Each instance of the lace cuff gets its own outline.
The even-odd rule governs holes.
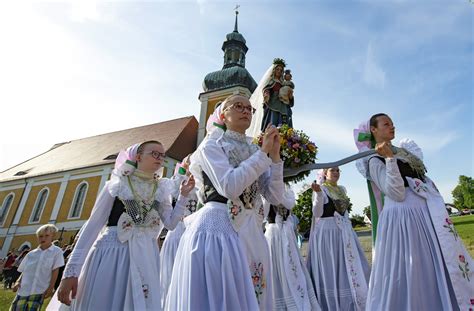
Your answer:
[[[67,264],[63,274],[62,280],[63,279],[71,277],[79,277],[80,272],[80,268],[79,265],[71,264]]]

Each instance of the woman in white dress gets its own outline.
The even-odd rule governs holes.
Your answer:
[[[174,230],[168,231],[160,251],[160,275],[162,301],[162,305],[164,308],[170,282],[175,258],[179,243],[183,233],[185,232],[184,218],[190,215],[196,211],[198,207],[198,200],[195,187],[187,196],[187,200],[185,203],[185,208],[183,217]],[[172,179],[176,182],[177,194],[179,194],[179,189],[181,182],[185,179],[190,177],[189,167],[190,161],[188,156],[183,161],[181,165],[177,165],[175,173]]]
[[[297,311],[308,310],[321,310],[316,298],[309,274],[300,254],[295,233],[295,225],[290,211],[295,206],[295,197],[292,189],[287,189],[284,202],[279,206],[270,205],[267,221],[265,235],[269,246],[272,269],[272,277],[271,277],[274,301],[274,310],[293,310]]]
[[[427,177],[421,151],[413,141],[406,141],[401,148],[390,145],[395,135],[395,128],[390,117],[385,114],[377,114],[370,119],[368,126],[377,154],[368,160],[368,176],[382,194],[383,208],[379,216],[375,246],[375,253],[369,287],[367,303],[367,310],[468,310],[474,306],[474,276],[471,269],[473,261],[462,244],[446,211],[444,201],[432,181]]]
[[[207,129],[208,135],[200,145],[191,158],[191,172],[195,177],[200,199],[205,205],[197,212],[185,219],[186,230],[181,239],[176,256],[171,282],[166,303],[166,310],[247,310],[272,310],[273,304],[269,280],[270,270],[268,247],[262,230],[263,214],[262,194],[269,202],[278,204],[284,191],[283,176],[283,163],[280,158],[279,151],[280,146],[278,129],[269,125],[264,133],[262,147],[251,144],[251,140],[245,136],[245,130],[250,126],[253,110],[248,99],[239,95],[232,95],[216,108],[208,123]]]
[[[320,170],[318,183],[312,183],[313,195],[313,218],[310,236],[307,263],[317,298],[323,310],[365,310],[366,297],[370,271],[370,267],[349,219],[347,209],[350,203],[344,187],[337,184],[340,176],[340,171],[338,167]]]
[[[165,158],[164,147],[156,140],[130,146],[126,151],[119,154],[113,174],[98,197],[90,217],[82,231],[65,269],[63,279],[58,290],[58,297],[61,302],[71,306],[71,310],[161,310],[161,301],[159,277],[159,252],[156,240],[161,221],[168,229],[173,229],[182,217],[185,206],[186,196],[194,187],[193,178],[181,185],[181,195],[173,211],[171,204],[171,194],[174,189],[174,183],[165,178],[158,178],[155,172],[159,170]]]

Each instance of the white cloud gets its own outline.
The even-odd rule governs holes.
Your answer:
[[[372,42],[369,42],[367,49],[363,75],[364,82],[371,86],[374,86],[383,89],[385,85],[386,81],[386,74],[379,64],[377,64],[377,60],[374,54]]]
[[[296,111],[295,114],[295,118],[298,122],[297,127],[310,136],[320,148],[324,145],[324,149],[332,149],[334,148],[340,151],[349,152],[356,150],[352,139],[353,135],[353,128],[351,127],[349,122],[347,122],[339,115],[335,117],[319,111],[310,114]]]

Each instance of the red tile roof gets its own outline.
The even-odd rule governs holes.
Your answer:
[[[120,151],[135,143],[148,140],[159,140],[164,146],[168,156],[177,160],[181,160],[188,154],[192,152],[196,149],[196,145],[198,128],[198,123],[194,116],[189,116],[181,118],[153,124],[80,139],[54,145],[51,149],[41,154],[0,173],[0,182],[60,172],[75,169],[96,166],[114,162],[114,160],[103,160],[109,156],[116,155]],[[19,172],[23,172],[26,174],[18,175]]]

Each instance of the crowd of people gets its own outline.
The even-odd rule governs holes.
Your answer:
[[[428,176],[418,147],[411,141],[400,148],[391,145],[396,130],[388,114],[378,114],[359,127],[356,143],[360,149],[375,148],[376,153],[357,164],[381,205],[372,268],[368,263],[348,216],[349,199],[345,188],[338,183],[341,172],[338,166],[321,170],[312,186],[312,223],[306,262],[300,254],[291,211],[295,204],[295,193],[283,181],[283,163],[280,157],[280,138],[278,129],[272,123],[264,127],[262,144],[259,148],[245,134],[252,120],[253,108],[246,96],[232,95],[219,104],[207,123],[207,136],[194,152],[178,166],[172,179],[162,178],[156,174],[163,164],[166,152],[159,141],[147,141],[135,144],[118,155],[112,177],[101,191],[89,219],[80,232],[74,248],[69,255],[58,289],[46,310],[390,310],[466,310],[474,303],[473,262],[453,228],[445,229],[449,223],[441,196]],[[40,310],[44,298],[53,293],[60,267],[64,265],[63,252],[52,244],[54,225],[45,225],[38,230],[39,247],[29,252],[16,269],[23,274],[13,288],[19,290],[10,310]],[[157,239],[164,227],[169,230],[160,250]],[[8,266],[14,265],[14,260],[9,257]]]

